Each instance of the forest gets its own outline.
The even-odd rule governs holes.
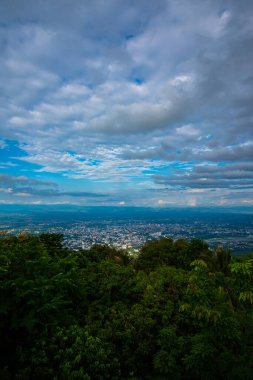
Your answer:
[[[122,251],[104,245],[95,245],[89,250],[72,251],[64,247],[62,234],[43,234],[36,236],[22,234],[18,236],[0,236],[0,325],[1,333],[0,380],[76,380],[117,379],[130,380],[153,379],[161,380],[200,379],[236,379],[253,380],[253,254],[242,257],[232,257],[229,251],[222,248],[210,249],[204,241],[196,239],[189,241],[182,239],[174,241],[170,238],[147,242],[141,249],[137,257],[133,257]]]

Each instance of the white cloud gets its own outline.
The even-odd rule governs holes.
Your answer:
[[[176,130],[177,134],[181,135],[190,136],[198,136],[200,132],[198,132],[200,131],[192,126],[193,125],[187,124],[189,125],[185,125],[181,127],[176,128]]]
[[[20,197],[27,197],[31,196],[31,194],[24,192],[17,192],[16,191],[15,196]]]
[[[122,152],[124,148],[115,147],[114,149],[103,146],[89,150],[86,155],[66,152],[61,152],[57,150],[47,150],[31,145],[22,147],[28,152],[28,156],[17,158],[21,161],[33,163],[42,167],[35,170],[41,173],[45,172],[58,173],[63,173],[64,176],[74,179],[89,179],[101,182],[127,182],[133,178],[139,178],[139,183],[147,176],[143,173],[149,169],[152,170],[157,169],[164,164],[160,161],[152,161],[146,160],[144,163],[143,160],[130,160],[122,158]]]
[[[193,189],[187,189],[187,192],[190,193],[204,193],[208,190],[206,189],[202,189],[197,188]]]
[[[158,205],[161,206],[172,205],[176,203],[175,201],[171,201],[162,199],[159,199],[157,202]]]
[[[189,75],[178,75],[175,77],[171,80],[170,79],[170,84],[172,84],[174,86],[183,86],[181,85],[192,83],[193,80],[191,76]]]
[[[11,188],[7,188],[1,187],[0,190],[0,192],[11,193],[13,192],[13,189]]]
[[[196,207],[197,205],[197,200],[195,198],[191,198],[187,200],[187,205],[191,207]]]

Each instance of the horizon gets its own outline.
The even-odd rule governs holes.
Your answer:
[[[108,210],[113,209],[123,213],[130,210],[137,210],[154,211],[163,213],[176,211],[190,213],[206,213],[229,214],[246,214],[250,215],[253,214],[253,207],[249,206],[197,206],[199,207],[191,206],[192,207],[186,206],[149,206],[127,205],[85,205],[66,203],[54,204],[40,203],[7,203],[9,204],[0,203],[0,210],[7,210],[16,209],[20,208],[24,210],[28,209],[35,210],[43,209],[48,211],[53,210],[68,210],[72,211],[89,209],[87,210]]]
[[[253,103],[253,50],[252,1],[189,1],[159,0],[155,2],[138,1],[68,1],[3,1],[0,5],[0,44],[2,52],[0,62],[2,91],[0,99],[0,208],[7,206],[103,207],[200,210],[206,208],[218,211],[243,210],[247,213],[253,213],[253,141],[252,137]]]

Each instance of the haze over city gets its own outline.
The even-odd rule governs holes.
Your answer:
[[[173,207],[224,206],[253,206],[252,190],[253,184],[253,142],[252,138],[253,102],[253,1],[226,1],[210,0],[102,1],[59,1],[2,0],[0,6],[0,43],[1,48],[0,67],[1,83],[0,106],[0,204],[68,204],[77,205]]]

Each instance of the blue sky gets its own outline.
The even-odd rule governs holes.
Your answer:
[[[252,136],[253,106],[253,1],[181,0],[132,1],[128,0],[56,0],[52,1],[16,0],[2,0],[0,4],[0,74],[1,78],[0,109],[0,204],[50,204],[158,206],[253,206],[253,140]]]

